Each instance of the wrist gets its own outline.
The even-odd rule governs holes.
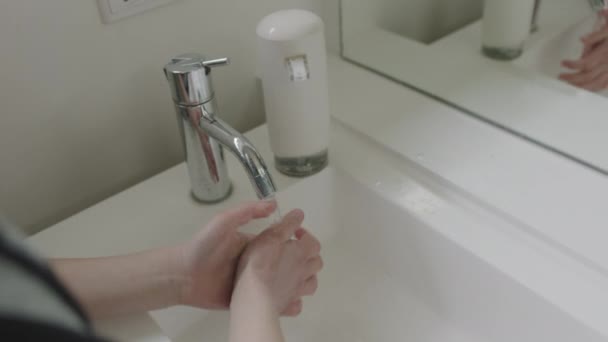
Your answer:
[[[231,310],[241,305],[248,305],[242,303],[248,303],[257,302],[256,306],[267,307],[270,311],[278,316],[279,315],[277,307],[272,297],[271,292],[261,276],[254,271],[248,268],[246,268],[239,276],[233,292],[231,303]]]
[[[237,283],[234,290],[230,308],[230,341],[284,341],[281,330],[278,310],[271,300],[270,291],[259,276],[250,270],[244,270],[238,277]]]
[[[164,252],[167,256],[163,274],[163,276],[167,281],[167,296],[170,302],[169,306],[174,305],[188,305],[188,293],[190,293],[192,282],[190,271],[188,270],[185,258],[184,251],[185,246],[181,244],[167,248]]]

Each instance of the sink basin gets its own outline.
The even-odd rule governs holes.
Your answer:
[[[301,207],[307,214],[305,225],[322,240],[325,267],[320,276],[320,287],[316,296],[306,299],[303,314],[296,319],[286,318],[282,323],[288,341],[386,341],[471,342],[475,341],[518,342],[607,341],[605,337],[588,328],[503,273],[425,224],[396,204],[385,198],[375,189],[362,184],[344,172],[330,168],[315,176],[300,182],[280,194],[279,203],[283,209]],[[228,314],[224,312],[206,312],[191,310],[180,318],[167,313],[155,316],[162,329],[173,342],[206,341],[228,341]],[[434,211],[432,201],[418,204],[418,210]]]
[[[596,21],[595,16],[590,15],[558,34],[549,39],[544,40],[530,47],[521,58],[516,61],[515,64],[526,69],[531,69],[556,80],[559,74],[570,71],[560,65],[563,60],[577,60],[581,55],[583,46],[580,40],[581,37],[588,34],[594,30]],[[608,97],[608,90],[597,93],[602,96]]]

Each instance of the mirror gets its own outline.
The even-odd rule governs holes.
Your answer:
[[[608,126],[608,17],[603,0],[373,0],[341,0],[342,57],[349,61],[384,75],[397,82],[431,96],[485,122],[602,173],[608,174],[608,136],[605,132]],[[581,37],[594,38],[584,44]]]

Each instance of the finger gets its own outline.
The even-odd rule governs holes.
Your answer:
[[[267,217],[275,211],[277,206],[276,201],[258,201],[256,202],[250,202],[242,204],[235,208],[225,211],[214,218],[213,223],[217,226],[224,228],[225,227],[230,227],[237,230],[240,226],[244,225],[254,219],[263,218]]]
[[[281,221],[270,228],[270,231],[278,237],[282,241],[286,241],[290,239],[301,226],[304,219],[304,214],[302,210],[296,209],[288,213]]]
[[[311,296],[317,291],[318,287],[318,279],[316,276],[312,276],[301,285],[298,292],[300,296]]]
[[[306,232],[306,230],[302,228],[300,228],[296,230],[295,234],[294,234],[297,240],[301,239],[301,238]]]
[[[560,78],[576,86],[587,89],[592,84],[596,84],[604,75],[608,73],[608,65],[600,65],[592,70],[585,72],[577,73],[566,75],[560,75]]]
[[[607,38],[608,38],[608,30],[604,29],[599,30],[591,33],[585,36],[581,39],[584,44],[592,46],[603,41]]]
[[[305,266],[305,277],[303,278],[307,279],[315,275],[320,271],[321,271],[324,265],[323,266],[323,261],[321,257],[319,256],[308,261]]]
[[[588,56],[583,59],[585,64],[585,68],[589,70],[597,68],[606,62],[606,57],[608,56],[608,52],[607,45],[603,45],[597,48],[590,52]]]
[[[577,87],[582,88],[585,83],[591,81],[589,80],[584,82],[583,83],[581,74],[577,73],[576,74],[562,75],[560,75],[559,79],[573,86]]]
[[[604,79],[604,83],[602,84],[602,88],[598,91],[602,91],[608,89],[608,76]]]
[[[301,298],[298,299],[290,303],[288,306],[282,313],[283,316],[293,317],[297,316],[302,312],[303,306],[303,302]]]
[[[239,232],[238,234],[240,239],[242,242],[243,247],[247,245],[250,242],[257,236],[254,234]]]
[[[600,47],[604,44],[606,43],[606,38],[605,38],[598,41],[590,40],[589,41],[581,39],[581,40],[583,44],[583,51],[581,57],[582,58],[586,57],[593,51]]]
[[[296,236],[299,241],[299,245],[304,254],[309,258],[312,258],[318,256],[321,250],[321,245],[318,239],[313,235],[306,230],[301,227],[297,232]]]
[[[593,91],[592,88],[595,83],[596,85],[596,83],[601,76],[601,75],[589,80],[584,81],[586,82],[577,82],[571,83],[583,89],[585,89],[589,91]]]
[[[594,45],[584,44],[583,46],[583,50],[581,54],[581,58],[584,58],[589,55],[589,54],[593,49]]]
[[[587,57],[594,51],[601,46],[605,42],[603,41],[595,43],[586,43],[584,40],[583,42],[583,51],[580,58],[583,59]]]
[[[605,89],[608,78],[608,74],[602,74],[590,83],[584,85],[583,88],[588,90],[592,92],[597,92],[602,90]]]
[[[608,78],[607,76],[605,80],[604,78],[604,82],[601,86],[600,89],[596,90],[596,92],[601,92],[606,90],[607,88],[608,90]]]
[[[565,60],[561,62],[562,66],[570,69],[577,70],[583,70],[585,65],[584,60],[585,59],[581,59],[577,60]]]
[[[237,242],[235,247],[232,251],[235,253],[232,255],[238,257],[245,249],[248,245],[255,237],[255,235],[246,233],[238,232],[237,233]]]
[[[558,77],[562,80],[575,85],[579,86],[590,82],[597,78],[602,72],[602,70],[598,68],[590,71],[586,71],[577,73],[570,73],[562,74]]]

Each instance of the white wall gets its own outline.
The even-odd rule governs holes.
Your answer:
[[[161,70],[171,56],[188,51],[201,52],[211,57],[231,56],[233,65],[217,70],[214,79],[222,117],[239,129],[246,130],[263,122],[263,113],[260,90],[255,79],[255,25],[265,14],[281,8],[306,8],[320,13],[328,23],[328,34],[333,47],[337,46],[337,0],[256,0],[178,0],[173,4],[106,26],[101,23],[95,0],[20,0],[0,1],[0,211],[31,233],[87,207],[182,160],[176,123],[168,89]]]

